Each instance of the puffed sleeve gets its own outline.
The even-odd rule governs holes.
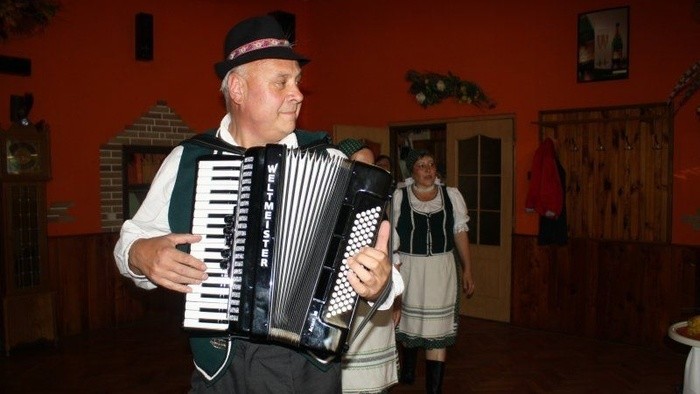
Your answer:
[[[470,219],[468,213],[466,203],[461,193],[456,188],[448,187],[447,190],[448,196],[453,207],[454,221],[454,233],[456,234],[463,231],[469,231],[468,223]]]
[[[401,205],[403,197],[403,192],[401,188],[397,188],[394,192],[392,198],[392,208],[391,212],[392,216],[392,222],[395,227],[397,225],[401,209]]]

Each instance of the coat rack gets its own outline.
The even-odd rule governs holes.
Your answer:
[[[570,236],[601,239],[666,242],[670,239],[670,202],[673,135],[672,131],[671,110],[665,103],[600,108],[541,111],[538,122],[542,139],[549,137],[558,142],[558,156],[567,173],[566,204]]]

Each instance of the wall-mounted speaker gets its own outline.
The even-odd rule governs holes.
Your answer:
[[[19,124],[22,119],[27,117],[26,103],[24,102],[26,101],[24,96],[14,95],[10,95],[10,122]]]
[[[135,56],[136,60],[147,61],[153,60],[154,51],[153,24],[153,15],[146,13],[138,13],[135,17]]]
[[[22,76],[31,76],[31,60],[27,58],[23,58],[0,55],[0,73],[7,74],[17,75]]]
[[[274,11],[269,13],[270,16],[273,16],[282,27],[285,34],[290,43],[295,44],[295,16],[294,14],[282,11]]]

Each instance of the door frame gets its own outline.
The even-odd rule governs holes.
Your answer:
[[[410,122],[398,122],[389,124],[390,152],[392,163],[398,163],[397,150],[397,133],[412,128],[433,127],[444,123],[445,135],[445,141],[449,141],[448,124],[456,123],[500,121],[511,120],[511,135],[512,143],[509,148],[510,156],[510,167],[501,169],[502,173],[510,171],[511,177],[509,186],[510,196],[502,196],[502,200],[510,197],[510,203],[503,207],[504,218],[510,225],[510,231],[502,234],[504,250],[507,254],[506,273],[507,281],[505,290],[507,307],[502,308],[508,310],[495,311],[491,313],[479,313],[476,317],[508,322],[510,318],[512,278],[512,246],[513,230],[515,226],[515,161],[516,125],[515,113],[497,115],[451,118]],[[451,186],[456,187],[455,183],[456,175],[454,169],[448,169],[446,183]],[[469,315],[469,309],[464,307],[470,302],[462,297],[461,313]],[[451,147],[445,144],[445,158],[449,154],[456,155],[456,147]]]

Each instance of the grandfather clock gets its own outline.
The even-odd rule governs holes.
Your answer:
[[[43,339],[52,341],[56,339],[54,297],[50,289],[47,250],[47,220],[46,183],[50,178],[50,152],[48,127],[43,123],[36,126],[26,122],[16,122],[6,131],[0,130],[0,177],[2,184],[0,195],[0,239],[1,277],[3,330],[2,339],[6,353],[16,345]]]

